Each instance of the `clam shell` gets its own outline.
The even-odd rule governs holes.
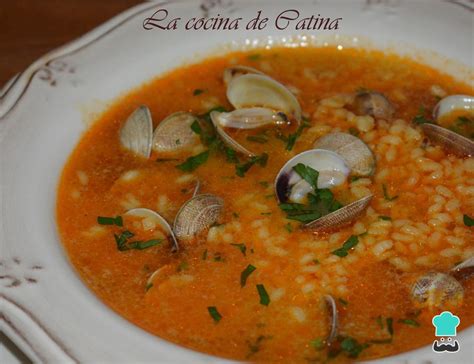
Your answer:
[[[194,115],[186,112],[178,112],[172,114],[163,120],[156,128],[153,137],[153,142],[152,147],[155,152],[176,152],[184,150],[188,150],[198,144],[200,140],[198,135],[191,129],[191,125],[198,119]]]
[[[120,140],[123,147],[133,152],[146,158],[149,158],[151,154],[153,127],[150,110],[145,106],[140,106],[130,115],[120,130]]]
[[[256,156],[256,154],[248,150],[236,141],[229,135],[225,131],[220,125],[219,121],[219,117],[220,113],[216,111],[212,111],[210,115],[213,124],[215,128],[217,133],[225,144],[232,149],[247,156],[252,157]]]
[[[455,272],[463,269],[473,268],[474,266],[474,257],[471,257],[459,264],[452,268],[451,271]]]
[[[474,97],[467,95],[452,95],[442,99],[435,107],[433,110],[433,117],[436,121],[441,118],[445,115],[450,113],[455,110],[463,110],[467,111],[474,110]]]
[[[339,322],[337,306],[335,301],[333,297],[329,295],[325,295],[324,298],[330,314],[330,327],[329,334],[326,340],[327,344],[330,345],[334,340],[337,337],[338,331]]]
[[[373,174],[375,170],[375,158],[369,147],[360,139],[348,133],[335,132],[326,135],[318,139],[314,144],[314,148],[329,150],[334,152],[341,156],[350,168],[353,175],[362,176],[369,176]]]
[[[257,107],[255,108],[248,108],[240,109],[227,113],[223,112],[216,116],[217,121],[221,127],[227,127],[241,129],[253,129],[262,127],[271,124],[275,124],[280,125],[288,123],[288,120],[285,114],[270,109]]]
[[[383,119],[387,120],[391,119],[395,111],[393,106],[387,98],[387,97],[380,93],[371,91],[369,92],[364,91],[357,94],[354,99],[354,104],[355,112],[359,115],[370,115],[378,119]]]
[[[312,222],[305,224],[304,228],[314,231],[329,231],[340,227],[348,224],[362,215],[369,205],[374,195],[369,195],[350,204],[345,206],[340,209],[326,215]]]
[[[440,308],[448,306],[456,306],[461,303],[464,295],[464,290],[462,286],[455,278],[448,274],[436,272],[430,272],[417,280],[413,286],[411,292],[411,296],[414,302],[420,306],[424,307],[435,308]]]
[[[123,215],[130,216],[146,218],[154,220],[155,223],[161,226],[164,230],[166,234],[168,239],[173,246],[172,251],[179,251],[179,246],[175,235],[171,227],[166,220],[166,219],[156,212],[149,209],[143,208],[137,208],[128,211]]]
[[[181,208],[176,215],[173,227],[173,231],[178,239],[188,239],[193,237],[216,222],[220,217],[223,207],[223,200],[216,196],[209,194],[201,194],[187,201]]]
[[[468,279],[474,275],[474,257],[471,257],[451,269],[450,274],[454,277],[459,281],[461,282],[465,280],[466,279]]]
[[[263,74],[246,74],[238,77],[234,77],[227,86],[227,97],[230,103],[237,109],[257,107],[262,107],[280,111],[295,118],[299,122],[301,118],[302,111],[297,99],[285,86],[273,79]]]
[[[227,85],[236,77],[238,77],[247,74],[259,74],[263,75],[264,73],[254,68],[246,66],[238,65],[231,67],[225,69],[223,78],[226,85]]]
[[[294,176],[293,167],[300,163],[310,166],[319,171],[318,188],[329,188],[344,183],[350,172],[342,157],[332,151],[320,149],[310,149],[295,156],[285,163],[278,173],[274,184],[275,194],[279,203],[286,202],[289,195],[289,186],[296,186],[302,195],[312,191],[312,187],[305,181],[295,181]],[[320,164],[319,168],[314,164]]]
[[[428,138],[435,144],[439,145],[449,152],[461,157],[469,157],[474,155],[474,141],[471,140],[461,135],[450,130],[437,125],[431,124],[426,123],[421,126],[423,131]]]

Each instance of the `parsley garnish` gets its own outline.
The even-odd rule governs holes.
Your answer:
[[[188,269],[189,268],[189,264],[186,262],[182,262],[178,265],[177,270],[177,272],[181,272]]]
[[[240,250],[243,255],[246,256],[246,245],[244,244],[240,244],[232,243],[234,244],[229,244],[235,247]]]
[[[202,133],[202,129],[198,121],[196,120],[191,124],[191,128],[193,132],[199,135],[203,134]]]
[[[392,201],[398,199],[399,195],[390,197],[388,193],[388,189],[386,185],[384,183],[382,186],[384,198],[388,201]]]
[[[288,223],[285,225],[285,229],[290,233],[294,232],[293,231],[293,228],[291,224],[292,223]]]
[[[298,163],[297,165],[293,167],[293,170],[311,186],[314,190],[318,190],[317,184],[319,173],[318,171],[312,168],[301,163]]]
[[[387,216],[379,216],[379,219],[386,221],[391,221],[392,219],[391,217]]]
[[[209,150],[206,151],[201,153],[195,156],[190,157],[183,163],[177,166],[176,167],[182,171],[187,172],[192,172],[207,161],[209,156]]]
[[[257,268],[254,266],[250,264],[249,264],[241,274],[240,283],[241,283],[241,287],[244,287],[248,278]]]
[[[263,284],[260,284],[256,285],[257,290],[260,297],[260,304],[263,305],[268,306],[270,302],[270,298]]]
[[[215,322],[218,323],[222,318],[221,314],[218,311],[216,307],[212,306],[207,308],[210,315]]]
[[[370,346],[368,343],[360,343],[355,339],[351,337],[347,336],[338,336],[337,340],[340,346],[338,349],[333,349],[329,352],[329,356],[333,358],[337,356],[340,352],[344,352],[349,358],[357,358],[363,350]]]
[[[200,94],[204,93],[204,90],[200,89],[196,89],[193,91],[193,95],[196,96],[200,95]]]
[[[351,249],[355,247],[359,242],[358,237],[353,235],[348,239],[344,243],[342,247],[332,252],[332,254],[336,255],[340,257],[346,257]]]
[[[251,356],[259,351],[260,351],[261,344],[264,339],[271,339],[271,337],[266,337],[262,335],[258,337],[254,343],[247,341],[248,346],[249,348],[249,352],[246,357],[246,359],[249,359]]]
[[[419,125],[427,123],[433,123],[433,121],[425,117],[426,111],[426,110],[422,105],[419,109],[418,114],[412,119],[413,123]]]
[[[465,226],[471,227],[474,226],[474,218],[472,218],[469,216],[465,214],[463,216],[463,221]]]
[[[259,54],[252,54],[247,57],[247,58],[252,61],[256,61],[260,59],[261,57],[261,55]]]
[[[419,327],[420,325],[416,320],[412,319],[401,319],[397,321],[400,323],[414,327]]]
[[[264,144],[268,142],[268,137],[264,134],[260,134],[256,135],[248,136],[246,139],[251,142],[259,143],[260,144]]]
[[[123,226],[123,220],[121,216],[111,217],[104,217],[99,216],[97,219],[98,224],[103,225],[115,225],[121,227]]]
[[[244,177],[246,172],[250,169],[253,165],[258,164],[262,167],[265,167],[267,163],[268,159],[268,155],[267,153],[263,153],[262,155],[256,156],[251,157],[248,161],[242,164],[237,164],[235,168],[236,168],[236,172],[237,176],[242,177]]]
[[[348,305],[348,301],[345,300],[341,298],[338,299],[338,300],[342,305],[346,306]]]
[[[324,339],[320,338],[318,338],[311,341],[310,342],[310,346],[311,346],[317,350],[322,350],[324,348],[325,344],[325,343]]]
[[[304,129],[309,127],[310,125],[308,121],[307,120],[303,120],[301,124],[298,127],[295,133],[291,134],[287,137],[282,136],[282,140],[286,141],[287,145],[286,146],[286,150],[291,151],[293,148],[297,140],[301,135]]]
[[[227,162],[236,164],[239,163],[239,159],[238,159],[236,151],[228,147],[225,147],[224,152],[225,150],[226,158]]]

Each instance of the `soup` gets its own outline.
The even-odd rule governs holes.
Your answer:
[[[439,119],[444,131],[454,124],[458,143],[441,146],[429,130],[436,128],[430,111],[448,95],[473,94],[473,89],[433,69],[398,56],[376,51],[329,48],[285,48],[231,53],[177,69],[146,84],[117,101],[86,131],[64,168],[58,189],[57,218],[61,238],[71,261],[87,285],[106,304],[122,316],[150,333],[186,347],[226,358],[262,362],[349,362],[393,355],[428,344],[435,339],[431,318],[448,308],[461,319],[458,331],[474,324],[474,284],[468,269],[451,271],[454,266],[473,257],[474,159],[455,151],[456,145],[472,143],[472,111],[446,113]]]

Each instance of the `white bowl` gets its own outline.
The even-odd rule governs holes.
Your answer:
[[[1,210],[0,230],[1,252],[0,281],[3,319],[2,328],[23,351],[35,361],[50,362],[152,362],[177,363],[224,362],[224,360],[191,351],[162,340],[136,327],[107,308],[82,283],[69,263],[58,237],[55,220],[56,187],[62,167],[92,117],[91,113],[103,110],[109,101],[155,76],[184,62],[220,49],[221,51],[240,46],[253,47],[276,43],[312,43],[323,46],[325,42],[356,46],[361,45],[388,48],[419,57],[467,82],[473,82],[472,66],[473,62],[472,45],[473,1],[356,0],[352,1],[292,1],[276,0],[254,1],[209,0],[201,1],[182,1],[146,3],[130,9],[75,41],[42,57],[6,86],[0,96],[0,162]],[[250,19],[260,10],[271,19],[267,27],[260,31],[184,31],[182,25],[176,31],[143,30],[143,21],[161,8],[167,8],[170,17],[193,18],[206,12]],[[446,362],[467,363],[473,358],[474,328],[470,328],[457,335],[462,349],[458,354],[436,354],[428,347],[386,359],[380,362],[407,363]],[[279,31],[271,20],[287,8],[298,9],[303,16],[318,15],[342,18],[337,31],[305,31],[305,36],[291,27]],[[443,57],[455,59],[452,63]]]

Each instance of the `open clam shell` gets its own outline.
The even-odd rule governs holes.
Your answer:
[[[364,91],[356,94],[354,100],[353,104],[354,110],[358,115],[370,115],[378,119],[383,119],[387,120],[391,119],[393,115],[395,110],[393,106],[386,96],[378,92],[370,91]]]
[[[326,339],[326,341],[327,345],[331,345],[331,344],[337,336],[339,323],[338,312],[336,303],[333,297],[329,295],[324,295],[324,299],[328,308],[330,319],[330,328],[329,333]]]
[[[436,272],[430,272],[419,278],[412,287],[411,294],[412,300],[418,305],[422,307],[429,307],[430,309],[448,307],[456,307],[462,302],[464,295],[464,290],[461,284],[455,278],[448,274]]]
[[[423,131],[428,138],[435,144],[439,145],[449,152],[461,157],[469,157],[474,155],[474,141],[471,140],[461,135],[450,130],[437,125],[431,124],[426,123],[421,126]]]
[[[146,158],[149,158],[151,154],[153,127],[150,110],[145,106],[140,106],[130,115],[120,130],[120,141],[123,147],[133,152]]]
[[[208,228],[218,220],[221,215],[223,207],[223,200],[220,198],[211,194],[202,194],[196,196],[185,203],[178,212],[174,220],[173,231],[178,239],[188,239],[194,237],[195,235]]]
[[[148,220],[150,224],[159,225],[163,230],[163,231],[172,245],[173,246],[172,251],[179,251],[179,246],[175,235],[171,227],[166,220],[166,219],[156,212],[149,209],[143,208],[137,208],[128,211],[123,215],[127,216],[131,216],[143,218]]]
[[[156,152],[176,152],[189,149],[193,147],[199,143],[199,136],[191,130],[191,126],[197,119],[194,115],[186,112],[178,112],[170,115],[159,124],[155,130],[153,137],[152,149]]]
[[[254,68],[247,66],[237,65],[225,69],[223,78],[226,85],[227,85],[236,77],[238,77],[247,74],[259,74],[263,75],[264,73]]]
[[[452,95],[442,99],[435,107],[433,110],[433,119],[437,120],[450,113],[456,110],[463,110],[471,112],[474,110],[474,96],[464,95]]]
[[[356,219],[362,215],[369,205],[374,195],[369,195],[326,215],[316,220],[311,222],[304,225],[304,228],[317,232],[329,231],[349,224]]]
[[[462,281],[471,277],[474,276],[474,257],[471,257],[459,264],[452,268],[450,272],[451,275],[460,281]]]
[[[375,157],[370,149],[362,140],[357,137],[347,133],[335,132],[326,135],[318,139],[314,144],[314,148],[319,149],[323,149],[333,151],[343,158],[347,165],[351,170],[351,174],[358,176],[369,176],[373,174],[375,170]]]
[[[275,80],[263,74],[245,74],[234,78],[229,83],[227,87],[227,97],[230,103],[237,109],[257,107],[269,108],[286,114],[293,117],[299,122],[301,121],[302,112],[298,101],[294,95],[290,92],[288,88]]]
[[[238,109],[228,113],[224,112],[215,116],[216,122],[222,127],[227,127],[241,129],[253,129],[262,127],[271,124],[282,125],[288,123],[288,119],[284,113],[265,108],[255,107],[257,108],[250,108]]]
[[[289,200],[293,202],[300,202],[309,193],[314,189],[294,171],[293,167],[300,163],[319,171],[318,183],[317,188],[327,188],[342,185],[351,171],[340,156],[332,151],[320,149],[312,149],[299,154],[288,161],[281,169],[277,175],[274,186],[276,195],[279,203],[283,203]]]
[[[257,155],[244,147],[236,141],[228,134],[225,131],[221,126],[219,121],[221,112],[213,111],[210,115],[211,120],[215,128],[217,133],[225,144],[232,149],[249,157],[253,157]]]

